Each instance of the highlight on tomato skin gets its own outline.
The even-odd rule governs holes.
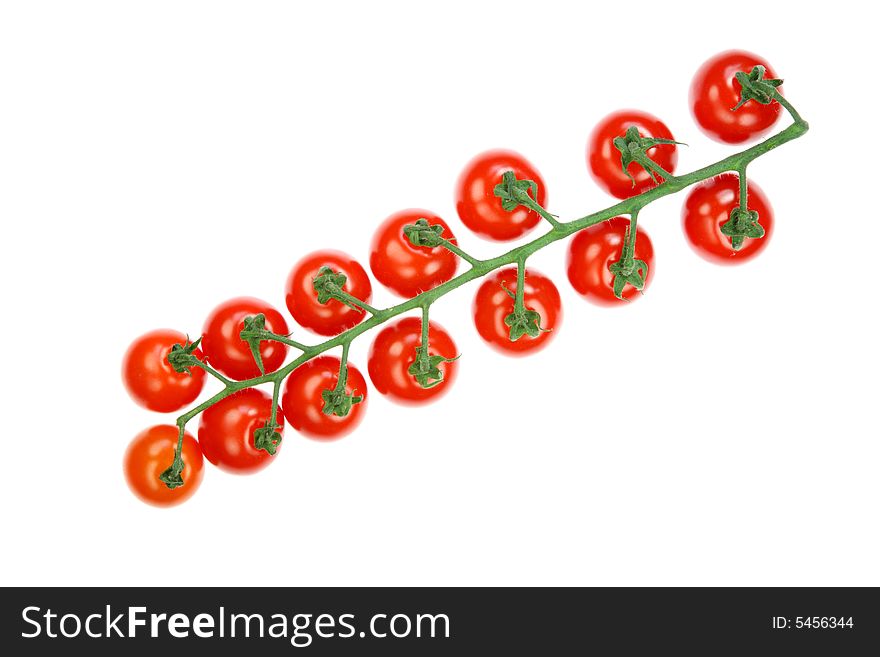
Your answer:
[[[322,413],[324,402],[322,395],[323,390],[335,389],[338,382],[339,367],[341,362],[339,358],[325,355],[314,358],[293,370],[286,380],[282,392],[281,405],[285,418],[290,426],[307,437],[322,441],[328,441],[340,438],[351,432],[362,422],[369,396],[367,384],[359,369],[349,362],[345,389],[348,394],[363,396],[363,400],[353,405],[348,415],[341,417]]]
[[[212,310],[205,322],[201,347],[209,364],[223,374],[234,380],[240,381],[260,376],[261,373],[248,344],[239,337],[246,317],[262,314],[266,317],[266,329],[280,335],[287,335],[289,331],[286,321],[279,311],[265,301],[251,297],[238,297],[223,302]],[[260,343],[260,352],[266,374],[274,372],[284,364],[288,351],[287,346],[279,342],[267,340]]]
[[[131,441],[124,455],[123,464],[124,475],[132,493],[142,501],[152,506],[163,507],[175,506],[188,500],[200,487],[204,473],[204,460],[199,444],[191,434],[185,432],[181,451],[184,468],[181,474],[185,484],[170,490],[158,477],[172,465],[176,446],[178,441],[178,427],[171,425],[158,425],[149,428],[139,434]]]
[[[369,262],[371,271],[377,280],[403,298],[411,298],[453,278],[458,266],[458,256],[441,246],[431,248],[414,246],[403,233],[404,226],[415,223],[422,217],[431,225],[440,225],[443,229],[441,236],[453,243],[457,241],[449,226],[441,217],[427,210],[414,208],[396,212],[383,221],[377,229],[372,239]]]
[[[535,212],[521,206],[509,212],[503,209],[501,199],[493,194],[495,186],[500,183],[504,172],[512,170],[517,179],[533,180],[537,185],[537,204],[547,208],[547,194],[546,183],[537,169],[523,156],[515,151],[503,149],[493,149],[479,154],[466,164],[458,178],[455,187],[455,200],[458,216],[467,228],[484,238],[496,241],[509,241],[523,236],[532,230],[541,221],[541,217]]]
[[[561,297],[557,288],[550,278],[531,268],[526,268],[524,299],[524,306],[540,314],[542,331],[535,338],[525,335],[514,341],[510,341],[510,330],[504,319],[514,311],[514,300],[504,288],[515,294],[517,289],[517,266],[502,268],[486,278],[477,290],[472,307],[472,316],[479,335],[494,349],[508,356],[522,356],[539,351],[548,345],[559,329],[563,317]]]
[[[454,360],[439,363],[438,368],[442,374],[442,381],[430,388],[422,387],[408,370],[415,360],[417,347],[421,347],[421,336],[422,322],[420,318],[407,317],[389,325],[377,334],[370,348],[368,360],[368,373],[377,392],[387,396],[394,402],[405,405],[422,405],[436,401],[445,395],[452,385],[457,375],[458,361]],[[429,321],[429,354],[441,356],[447,359],[454,359],[459,355],[454,341],[447,331],[435,321]]]
[[[300,259],[292,268],[285,285],[285,299],[288,309],[296,322],[302,326],[322,336],[334,336],[355,326],[366,318],[367,313],[361,309],[353,308],[336,299],[331,299],[325,304],[320,303],[315,292],[314,281],[322,267],[328,267],[335,272],[342,273],[347,278],[342,290],[368,304],[372,299],[372,287],[368,274],[355,258],[339,250],[323,249],[309,254]]]
[[[715,264],[728,265],[738,265],[753,259],[766,249],[774,232],[774,214],[768,198],[761,188],[751,178],[747,182],[748,208],[758,212],[758,221],[765,231],[764,237],[757,239],[746,239],[739,250],[733,249],[730,237],[721,232],[721,226],[729,220],[731,211],[739,205],[739,177],[732,173],[726,173],[696,185],[690,190],[682,208],[682,228],[689,245],[702,258]]]
[[[624,306],[640,297],[641,292],[629,284],[623,290],[622,295],[625,301],[615,297],[613,288],[614,276],[608,267],[621,259],[629,220],[624,217],[616,217],[579,231],[571,240],[567,253],[566,267],[568,278],[573,288],[588,301],[597,305],[609,307]],[[644,261],[648,267],[644,290],[650,286],[654,273],[654,249],[647,232],[638,224],[636,234],[634,258]]]
[[[775,102],[765,105],[751,100],[732,112],[741,97],[741,86],[735,78],[737,72],[749,73],[757,64],[766,68],[765,79],[777,77],[766,60],[755,54],[741,50],[729,50],[715,55],[702,64],[693,77],[689,93],[689,103],[692,116],[702,131],[711,138],[722,143],[739,144],[762,136],[774,125],[781,115],[781,107]],[[782,94],[782,86],[777,89]]]
[[[204,386],[205,372],[198,367],[192,367],[189,374],[176,372],[168,361],[167,357],[174,345],[187,343],[187,335],[171,329],[158,329],[143,334],[134,340],[123,357],[122,372],[123,383],[130,396],[138,404],[150,410],[164,413],[176,411],[191,403],[197,399]],[[200,360],[205,360],[201,350],[197,349],[192,354]]]
[[[278,444],[274,456],[255,446],[255,431],[264,426],[271,419],[272,397],[256,388],[246,388],[223,399],[205,410],[201,415],[198,433],[198,441],[205,458],[220,469],[235,474],[250,474],[260,471],[270,464],[280,453],[283,442]],[[283,435],[284,425],[284,415],[279,411],[276,415],[277,431]]]
[[[604,117],[594,128],[587,141],[586,156],[589,171],[594,181],[608,193],[620,199],[626,199],[644,192],[658,185],[638,162],[631,162],[626,169],[633,179],[625,174],[622,167],[621,152],[612,144],[615,138],[624,136],[628,127],[635,126],[642,137],[675,140],[670,129],[659,118],[647,112],[633,109],[625,109],[613,112]],[[670,173],[674,173],[679,158],[676,144],[660,144],[647,150],[647,155],[660,166]]]

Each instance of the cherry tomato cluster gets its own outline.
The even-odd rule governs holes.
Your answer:
[[[198,399],[208,374],[218,378],[231,392],[202,409],[196,437],[185,431],[184,423],[154,426],[134,438],[124,458],[125,472],[130,488],[141,500],[161,507],[177,504],[192,496],[202,479],[205,459],[225,472],[244,474],[264,469],[278,452],[286,424],[310,439],[335,440],[352,431],[363,419],[369,394],[367,379],[348,358],[348,342],[341,341],[343,358],[319,353],[282,372],[291,349],[310,349],[293,341],[286,315],[264,300],[243,297],[226,300],[208,314],[198,341],[174,330],[154,330],[133,341],[124,358],[123,381],[132,398],[147,409],[164,413],[177,411]],[[490,150],[467,162],[454,187],[455,206],[460,223],[478,235],[497,242],[522,238],[545,219],[561,227],[546,210],[548,188],[536,166],[512,150]],[[472,314],[477,333],[492,347],[514,357],[537,351],[548,344],[559,329],[563,316],[560,292],[549,278],[526,265],[525,259],[487,273],[474,296]],[[428,303],[421,317],[403,317],[387,323],[374,337],[365,369],[374,389],[397,403],[415,405],[435,401],[449,389],[456,377],[458,348],[446,329],[428,318]],[[405,300],[414,298],[455,278],[461,259],[478,264],[460,249],[451,224],[429,209],[405,209],[391,215],[376,226],[367,263],[374,279]],[[736,174],[726,174],[694,185],[683,205],[682,224],[686,239],[698,254],[717,263],[738,263],[751,259],[765,247],[774,222],[766,197],[751,180],[744,186]],[[588,136],[586,158],[588,171],[599,185],[617,199],[627,199],[647,191],[675,175],[679,146],[666,124],[645,111],[623,110],[608,114]],[[654,250],[646,231],[636,224],[636,215],[618,216],[577,231],[569,241],[566,273],[573,288],[587,300],[601,306],[618,306],[634,300],[653,280]],[[300,326],[320,336],[337,337],[380,312],[370,306],[373,290],[369,272],[353,257],[336,249],[309,253],[292,266],[283,291],[289,316]],[[693,79],[689,101],[697,124],[712,138],[736,144],[763,134],[779,117],[779,104],[747,103],[733,112],[743,92],[736,74],[759,69],[772,79],[769,66],[754,54],[727,51],[704,63]],[[275,383],[274,395],[237,383],[256,379],[256,384]],[[748,203],[741,203],[740,194],[745,188]],[[743,214],[731,228],[738,207]]]

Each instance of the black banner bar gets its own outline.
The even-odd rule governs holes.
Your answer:
[[[880,649],[880,598],[872,588],[620,588],[616,589],[548,588],[213,588],[180,589],[166,588],[2,588],[2,646],[6,655],[45,654],[131,655],[148,654],[259,654],[359,655],[363,654],[408,655],[495,654],[584,654],[601,649],[601,654],[635,654],[639,651],[708,655],[740,651],[744,654],[877,654]]]

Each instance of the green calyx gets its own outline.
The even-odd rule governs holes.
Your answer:
[[[420,247],[429,247],[433,248],[441,245],[444,240],[441,236],[443,232],[443,227],[439,225],[431,225],[425,218],[419,218],[415,224],[409,224],[404,226],[403,231],[404,235],[413,246]]]
[[[515,310],[504,318],[504,324],[510,328],[509,334],[511,342],[519,339],[524,335],[534,338],[538,336],[541,332],[548,332],[552,329],[544,329],[540,324],[541,318],[538,312],[530,309]]]
[[[514,310],[504,318],[505,325],[509,327],[509,336],[511,341],[516,341],[524,335],[534,338],[543,332],[548,332],[553,329],[546,329],[541,326],[541,316],[537,311],[527,308],[518,303],[516,294],[503,284],[502,287],[509,296],[515,300]]]
[[[721,233],[731,238],[732,249],[737,250],[741,249],[746,238],[755,239],[759,239],[764,237],[765,231],[759,222],[759,217],[757,211],[751,210],[746,210],[740,207],[736,207],[731,212],[729,220],[721,226]]]
[[[420,346],[415,348],[416,356],[414,361],[409,367],[407,371],[419,384],[422,388],[429,389],[439,385],[443,380],[443,373],[439,368],[440,364],[450,362],[457,360],[460,356],[452,358],[447,358],[440,355],[431,355]]]
[[[513,171],[510,170],[503,173],[501,182],[494,187],[494,195],[501,199],[502,208],[507,212],[511,212],[521,205],[531,209],[533,204],[536,203],[538,187],[536,182],[524,179],[517,179]]]
[[[351,295],[343,289],[348,278],[341,272],[337,272],[326,266],[322,266],[313,281],[313,287],[317,295],[318,303],[327,304],[330,300],[334,299],[351,308],[360,312],[370,312],[374,314],[378,311],[362,301]]]
[[[278,429],[278,425],[268,420],[264,426],[257,428],[254,432],[254,445],[256,449],[265,451],[274,456],[282,440],[282,436]]]
[[[184,481],[182,477],[182,472],[185,466],[182,459],[179,455],[175,455],[172,465],[162,472],[159,476],[159,480],[163,482],[169,489],[173,490],[184,485]]]
[[[167,360],[176,373],[185,373],[191,376],[191,367],[198,366],[200,361],[192,354],[201,342],[201,337],[194,342],[190,342],[188,338],[184,344],[173,344],[171,351],[168,353]]]
[[[263,313],[246,317],[243,321],[243,327],[239,334],[240,339],[248,344],[252,355],[262,374],[266,375],[260,351],[260,344],[264,341],[275,341],[305,351],[305,346],[291,339],[290,334],[280,335],[274,333],[266,327],[266,319]]]
[[[614,138],[612,142],[615,147],[621,154],[621,163],[623,172],[629,177],[635,187],[636,182],[634,178],[629,172],[628,168],[631,163],[636,162],[645,169],[655,183],[657,182],[656,173],[664,175],[664,171],[647,155],[647,150],[661,144],[674,145],[684,143],[673,140],[661,138],[642,137],[636,126],[630,126],[626,131],[624,136]]]
[[[344,417],[349,414],[354,404],[362,402],[364,398],[362,395],[355,395],[347,393],[344,388],[340,389],[326,389],[322,391],[323,406],[321,411],[326,415],[332,415],[340,417]]]
[[[732,110],[735,111],[750,100],[754,100],[759,103],[766,105],[771,103],[774,99],[776,93],[775,89],[783,83],[783,79],[765,79],[766,68],[761,65],[756,65],[750,73],[737,72],[734,77],[741,87],[741,99]]]
[[[318,302],[322,304],[326,304],[332,299],[338,298],[339,293],[343,291],[347,278],[342,272],[336,272],[327,266],[322,266],[319,270],[318,274],[313,281],[313,287],[317,295]]]
[[[626,301],[622,295],[627,283],[640,291],[644,289],[646,280],[648,273],[648,267],[646,262],[642,260],[629,257],[631,258],[623,259],[609,265],[609,269],[613,275],[613,293],[619,299]]]
[[[265,326],[265,315],[261,313],[254,316],[246,317],[243,321],[244,327],[240,333],[240,338],[248,344],[252,355],[261,373],[265,375],[265,371],[260,350],[260,344],[266,331]]]

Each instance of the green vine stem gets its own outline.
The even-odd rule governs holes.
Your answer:
[[[625,243],[623,251],[623,259],[630,261],[634,258],[637,231],[638,211],[634,211],[631,216],[625,237]]]
[[[641,292],[644,288],[648,272],[647,262],[634,258],[637,234],[638,208],[631,213],[625,235],[620,260],[609,265],[609,269],[613,275],[613,291],[616,297],[623,301],[628,300],[622,295],[627,283]]]
[[[526,257],[525,256],[517,261],[517,273],[516,290],[514,300],[514,312],[522,312],[526,310],[524,301],[525,291]]]
[[[335,389],[337,392],[344,391],[347,382],[348,370],[347,366],[351,341],[350,341],[343,344],[342,355],[341,355],[339,371],[337,379],[337,384]]]
[[[745,212],[748,211],[748,190],[747,167],[748,163],[744,163],[737,171],[739,179],[739,206],[741,210]]]
[[[446,238],[440,240],[440,245],[459,257],[468,262],[472,267],[478,265],[480,261],[467,253]]]
[[[347,305],[350,307],[356,308],[374,315],[378,314],[379,311],[360,299],[344,291],[340,290],[334,294],[334,298]]]
[[[429,338],[430,334],[430,303],[425,303],[422,308],[420,339],[420,345],[415,349],[416,357],[406,372],[414,378],[419,385],[426,389],[432,388],[442,383],[444,374],[439,367],[441,363],[456,361],[459,356],[450,358],[437,354],[431,355]]]
[[[193,366],[197,366],[221,382],[225,387],[235,383],[204,362],[197,360],[193,362]]]
[[[655,174],[659,174],[664,181],[671,181],[675,179],[675,176],[666,170],[648,155],[638,154],[633,159],[644,168],[655,181],[656,179]]]
[[[185,432],[185,425],[178,423],[178,439],[173,460],[170,466],[159,475],[159,479],[170,489],[174,489],[184,485],[184,480],[182,475],[185,465],[182,459],[182,449]]]
[[[277,371],[242,381],[227,381],[223,390],[179,417],[176,422],[182,437],[184,428],[189,421],[211,406],[240,390],[264,384],[278,385],[296,368],[315,357],[335,347],[343,346],[343,359],[340,374],[340,383],[344,392],[344,378],[349,345],[360,335],[398,316],[413,310],[423,310],[448,293],[505,266],[517,264],[522,272],[527,258],[548,245],[571,236],[579,231],[619,215],[627,215],[634,219],[643,208],[661,198],[679,192],[688,187],[727,172],[744,172],[749,163],[777,148],[804,135],[810,128],[789,102],[774,90],[773,99],[788,111],[794,122],[782,131],[751,147],[714,163],[688,173],[670,177],[660,184],[640,194],[621,201],[604,209],[568,222],[559,222],[542,208],[539,213],[551,223],[551,229],[537,238],[491,259],[481,260],[468,256],[456,246],[448,242],[442,245],[471,263],[470,269],[440,285],[393,306],[381,310],[373,308],[346,293],[331,295],[344,302],[348,302],[370,313],[360,324],[319,344],[311,346],[292,342],[273,334],[267,334],[264,339],[275,339],[302,350],[301,354]],[[522,288],[521,283],[517,288],[518,293]]]
[[[269,331],[264,331],[259,334],[259,338],[262,340],[273,340],[292,347],[303,352],[309,348],[308,347],[298,342],[293,340],[288,337],[275,334]]]
[[[562,225],[558,220],[558,218],[550,213],[533,199],[529,195],[523,200],[525,206],[542,216],[554,229],[559,229]]]
[[[430,309],[430,303],[427,303],[422,306],[421,331],[421,342],[422,354],[427,357],[429,349],[429,331],[430,325],[429,321]]]
[[[277,414],[279,406],[279,398],[282,381],[279,379],[274,382],[273,389],[272,407],[269,425],[276,426],[277,418]]]

